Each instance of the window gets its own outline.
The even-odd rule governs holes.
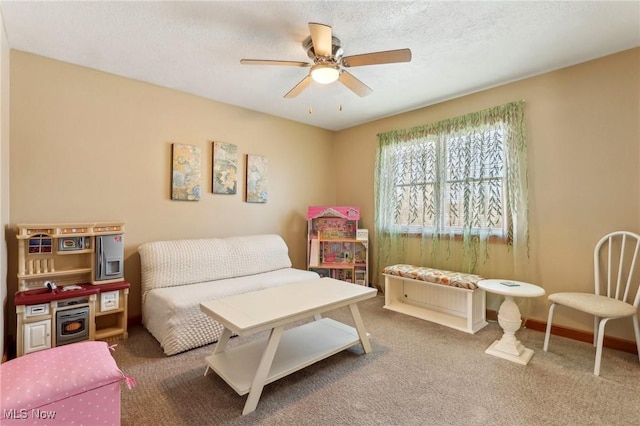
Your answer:
[[[420,137],[382,149],[394,151],[388,154],[397,166],[390,169],[388,174],[395,177],[395,196],[388,202],[395,204],[394,219],[389,228],[404,228],[409,233],[431,233],[436,232],[462,234],[466,225],[472,230],[502,237],[506,236],[504,200],[505,159],[502,124],[477,132],[472,136],[464,135],[448,138]]]
[[[514,248],[514,259],[524,253],[528,256],[528,218],[526,154],[524,123],[524,101],[519,101],[474,113],[408,129],[379,134],[375,171],[375,223],[376,251],[374,259],[379,271],[384,266],[399,263],[421,262],[426,265],[438,265],[438,256],[450,256],[460,245],[442,245],[442,241],[462,241],[462,251],[455,256],[462,259],[466,267],[458,266],[460,271],[473,271],[479,260],[488,258],[489,242],[497,238]],[[421,259],[416,259],[416,248]]]

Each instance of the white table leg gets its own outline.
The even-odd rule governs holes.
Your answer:
[[[228,342],[232,334],[231,330],[225,327],[223,330],[223,332],[217,342],[213,352],[214,354],[223,352],[226,348]]]
[[[222,333],[215,346],[213,352],[213,354],[215,354],[223,352],[226,348],[228,342],[232,334],[232,331],[226,328],[224,328]],[[207,365],[206,369],[204,373],[204,376],[206,376],[208,372],[210,367]]]
[[[283,333],[283,326],[279,326],[271,330],[270,336],[252,383],[250,391],[243,410],[242,415],[255,411],[260,397],[265,384],[265,381],[271,367],[280,339]]]
[[[357,304],[350,304],[349,307],[354,320],[355,326],[365,353],[371,352],[371,346],[369,341],[368,336],[364,328],[364,326]]]
[[[505,296],[505,299],[499,308],[498,321],[504,332],[502,338],[493,342],[493,344],[484,352],[513,362],[525,365],[529,362],[534,353],[533,350],[524,347],[516,338],[515,333],[521,326],[521,315],[518,307],[512,296]]]

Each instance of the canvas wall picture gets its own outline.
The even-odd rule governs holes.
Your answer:
[[[247,181],[246,188],[246,202],[253,203],[267,203],[267,189],[268,167],[268,161],[267,157],[263,156],[249,154],[247,155],[246,168]]]
[[[214,194],[236,194],[237,190],[237,146],[232,144],[217,142],[213,142],[213,160],[212,185]]]
[[[172,169],[171,200],[196,201],[200,200],[201,188],[201,148],[196,146],[186,145],[174,143],[172,146]]]

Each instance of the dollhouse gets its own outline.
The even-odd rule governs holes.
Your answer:
[[[350,206],[310,206],[307,213],[308,229],[307,256],[307,270],[315,271],[323,277],[329,277],[361,285],[368,286],[368,233],[366,229],[358,229],[358,222],[360,218],[360,212],[358,207]]]

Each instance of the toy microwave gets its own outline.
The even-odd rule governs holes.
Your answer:
[[[78,236],[74,237],[64,237],[58,239],[58,251],[75,251],[87,249],[89,248],[89,243],[90,239],[87,237]]]

